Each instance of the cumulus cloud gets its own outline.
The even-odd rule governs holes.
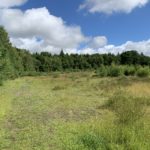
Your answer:
[[[144,53],[146,55],[150,55],[150,39],[147,39],[149,40],[136,42],[128,41],[126,43],[119,46],[116,46],[112,45],[111,47],[107,46],[105,47],[105,51],[115,53],[115,54],[120,53],[124,51],[131,50],[136,50],[140,53]]]
[[[107,45],[107,38],[104,36],[97,36],[93,38],[92,37],[91,41],[90,41],[88,46],[91,48],[97,49],[98,48],[103,47]]]
[[[1,0],[0,4],[0,8],[8,8],[16,6],[19,6],[23,4],[29,0]]]
[[[43,7],[44,8],[29,9],[25,11],[18,9],[7,8],[9,7],[18,6],[26,2],[28,0],[2,0],[5,2],[0,4],[0,25],[3,25],[9,33],[10,39],[13,45],[19,48],[30,50],[32,52],[36,52],[47,51],[53,53],[59,53],[62,48],[65,52],[70,54],[73,53],[85,54],[102,53],[112,53],[116,54],[128,50],[136,50],[141,53],[142,52],[147,55],[150,55],[150,39],[146,41],[135,42],[129,41],[121,45],[117,46],[113,45],[108,45],[106,36],[87,37],[83,34],[79,26],[72,25],[68,25],[62,18],[54,16],[49,12],[47,8]],[[119,11],[130,12],[133,8],[138,7],[144,6],[149,0],[142,0],[140,1],[136,0],[132,0],[132,2],[128,0],[120,0],[117,4],[116,0],[109,0],[109,3],[104,0],[86,0],[84,4],[80,8],[89,8],[89,11],[94,12],[99,11],[97,12],[111,13]],[[83,49],[79,48],[80,44],[86,45]],[[91,2],[92,5],[86,5]],[[97,6],[96,8],[95,3]]]
[[[120,12],[129,13],[134,9],[137,7],[139,7],[139,8],[146,5],[149,1],[150,0],[85,0],[83,4],[80,5],[79,9],[86,9],[91,13],[99,12],[100,13],[111,14],[115,12]]]
[[[71,25],[70,26],[65,23],[62,18],[53,15],[46,9],[48,8],[42,7],[44,8],[31,9],[27,10],[24,12],[18,9],[1,9],[0,12],[0,24],[4,26],[8,32],[11,38],[11,42],[16,46],[20,48],[30,49],[30,50],[34,51],[43,50],[47,50],[48,48],[52,49],[53,48],[54,49],[59,48],[57,49],[65,48],[63,49],[69,48],[73,48],[78,47],[78,45],[82,42],[86,41],[86,37],[83,34],[79,26]]]
[[[121,53],[125,51],[136,50],[140,53],[144,53],[145,55],[149,55],[150,57],[150,39],[147,39],[149,40],[136,42],[131,41],[127,41],[127,42],[123,44],[118,46],[112,45],[105,45],[104,47],[96,48],[98,49],[88,48],[84,48],[78,51],[81,53],[87,54],[96,53],[104,54],[105,53],[110,53],[114,54]]]

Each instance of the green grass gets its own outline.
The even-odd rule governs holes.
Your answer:
[[[150,146],[150,118],[149,120],[150,110],[149,104],[150,95],[149,91],[150,87],[150,79],[148,78],[129,77],[109,78],[103,78],[93,77],[93,73],[87,72],[75,72],[77,73],[51,74],[49,76],[25,77],[10,81],[5,82],[3,86],[0,86],[0,150],[149,150]],[[122,94],[118,94],[119,91]]]

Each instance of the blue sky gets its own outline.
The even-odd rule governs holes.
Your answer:
[[[99,13],[91,14],[87,12],[83,11],[78,11],[78,9],[79,5],[84,1],[82,0],[33,0],[29,0],[27,4],[22,7],[23,10],[34,8],[45,7],[43,6],[47,7],[50,12],[54,15],[60,17],[62,17],[69,25],[72,24],[80,25],[84,34],[88,36],[94,36],[103,35],[107,37],[110,44],[114,44],[116,45],[121,44],[129,40],[133,41],[137,41],[146,40],[150,37],[149,26],[150,28],[150,3],[145,6],[146,7],[138,8],[134,9],[131,13],[127,14],[123,13],[118,13],[111,15],[101,14]]]
[[[149,0],[110,0],[111,4],[107,1],[103,0],[2,0],[5,4],[0,4],[0,11],[2,12],[0,16],[0,24],[4,26],[8,32],[10,36],[12,42],[16,47],[28,49],[32,51],[48,51],[52,53],[59,53],[61,48],[65,50],[69,53],[97,53],[95,52],[104,53],[110,52],[114,53],[123,52],[121,51],[135,49],[146,54],[150,55],[150,34],[149,30],[150,24],[150,5]],[[15,24],[15,22],[20,22],[20,26]],[[28,24],[23,22],[30,21]],[[11,23],[13,27],[9,27]],[[39,21],[43,19],[43,22]],[[38,26],[40,29],[37,30]],[[55,30],[55,26],[56,28],[56,33]]]

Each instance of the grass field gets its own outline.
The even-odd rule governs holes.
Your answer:
[[[113,78],[102,78],[94,77],[92,73],[86,72],[82,72],[80,73],[63,73],[65,74],[54,73],[48,76],[30,77],[25,77],[10,81],[6,81],[4,85],[0,87],[0,150],[149,150],[150,148],[150,78],[125,77]]]

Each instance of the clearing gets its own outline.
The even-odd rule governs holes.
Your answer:
[[[150,105],[150,78],[124,77],[114,78],[103,78],[93,77],[92,73],[86,72],[82,72],[80,73],[66,73],[62,74],[58,73],[53,73],[48,76],[28,77],[24,77],[10,81],[6,81],[4,85],[0,87],[0,149],[3,150],[128,150],[148,150],[150,147]],[[138,109],[144,109],[144,114],[138,119],[134,125],[119,124],[117,118],[116,112],[114,111],[106,105],[110,98],[112,98],[116,92],[121,93],[125,92],[131,97],[135,97],[145,100],[140,104],[144,106]]]

